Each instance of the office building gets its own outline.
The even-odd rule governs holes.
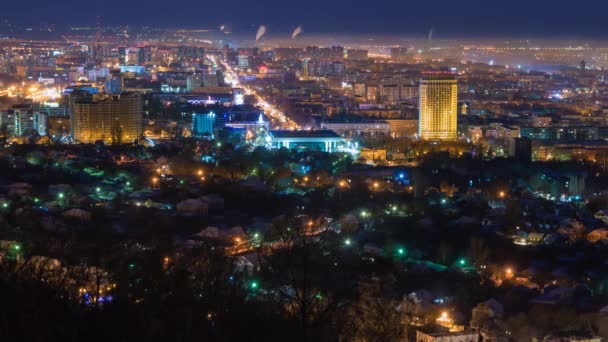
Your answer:
[[[423,73],[420,83],[419,98],[419,137],[424,140],[453,140],[457,138],[457,82],[453,74],[448,71],[428,71]]]
[[[192,113],[192,135],[196,137],[202,137],[204,136],[213,137],[214,133],[216,119],[216,115],[213,111],[208,113]]]

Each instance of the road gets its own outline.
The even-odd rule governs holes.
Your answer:
[[[283,113],[277,107],[263,99],[253,88],[245,84],[241,84],[238,79],[238,75],[228,63],[221,59],[215,56],[207,56],[216,65],[220,64],[224,66],[225,70],[224,76],[225,78],[225,82],[236,88],[242,88],[246,95],[252,95],[256,98],[256,103],[255,105],[263,109],[265,114],[271,118],[277,124],[272,128],[279,129],[288,129],[293,130],[301,128],[298,124]]]

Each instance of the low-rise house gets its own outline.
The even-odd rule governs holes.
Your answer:
[[[592,243],[596,243],[601,240],[605,240],[608,239],[608,229],[604,228],[599,228],[593,230],[587,234],[587,240]]]

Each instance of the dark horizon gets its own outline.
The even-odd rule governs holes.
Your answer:
[[[347,2],[342,0],[330,2],[317,0],[305,2],[289,2],[269,0],[262,3],[238,0],[227,3],[203,3],[187,0],[172,4],[153,0],[148,2],[139,1],[121,2],[114,0],[78,6],[67,0],[51,1],[34,0],[30,2],[10,2],[5,4],[0,19],[18,25],[54,24],[58,26],[71,25],[95,24],[98,14],[102,19],[102,26],[126,25],[160,27],[201,27],[213,29],[223,24],[231,25],[235,33],[255,31],[259,25],[264,24],[273,32],[289,31],[302,24],[305,32],[317,34],[330,32],[334,34],[405,34],[424,37],[432,27],[437,37],[471,36],[552,37],[600,38],[608,35],[608,26],[597,24],[603,22],[608,3],[596,1],[592,11],[590,6],[574,6],[565,0],[530,2],[522,0],[514,0],[503,5],[475,0],[468,0],[457,3],[445,0],[430,2],[403,2],[392,0],[379,0],[372,4],[358,0]]]

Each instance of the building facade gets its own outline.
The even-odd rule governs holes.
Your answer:
[[[214,133],[215,124],[216,118],[216,114],[212,112],[207,113],[192,113],[192,133],[195,137],[199,137],[206,136],[213,137]]]
[[[138,139],[142,134],[142,103],[139,94],[133,93],[124,93],[117,95],[99,94],[79,97],[74,99],[72,105],[71,126],[71,134],[73,139],[78,142],[85,143],[93,143],[100,140],[106,143],[116,144],[131,143]]]
[[[444,71],[428,71],[423,73],[420,83],[419,108],[419,135],[422,140],[453,140],[457,138],[457,82],[452,72]]]

